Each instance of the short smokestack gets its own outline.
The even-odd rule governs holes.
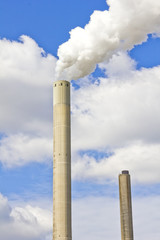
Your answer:
[[[121,229],[121,240],[133,240],[133,229],[132,216],[132,212],[131,193],[131,188],[129,171],[128,170],[124,170],[123,169],[122,174],[119,175],[119,187],[120,205],[120,211]]]
[[[53,168],[53,240],[72,240],[71,225],[71,150],[70,117],[70,83],[67,81],[55,81],[53,87],[53,97],[54,103],[53,107],[54,111],[54,121],[53,125],[54,129],[54,144],[53,149],[54,153]]]

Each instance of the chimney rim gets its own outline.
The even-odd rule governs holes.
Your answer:
[[[122,174],[129,174],[129,170],[122,170]]]

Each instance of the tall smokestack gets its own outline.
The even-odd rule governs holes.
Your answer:
[[[71,154],[70,119],[70,83],[67,81],[58,81],[54,83],[53,89],[54,109],[54,145],[53,149],[54,153],[53,178],[53,240],[72,240],[71,225]]]
[[[131,193],[131,188],[129,171],[125,170],[119,175],[119,187],[120,205],[120,210],[121,228],[121,240],[133,240],[133,231],[132,216],[132,212]]]

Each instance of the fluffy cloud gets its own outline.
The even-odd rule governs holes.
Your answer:
[[[22,82],[28,85],[45,86],[52,85],[54,74],[54,69],[56,58],[49,54],[46,54],[44,50],[40,47],[38,45],[33,39],[26,35],[22,35],[19,39],[19,41],[12,41],[5,39],[0,39],[0,48],[1,52],[0,61],[2,68],[0,75],[1,79],[5,78],[5,81],[10,81],[10,84],[14,84],[14,81],[21,83]]]
[[[6,167],[22,166],[23,165],[27,163],[34,162],[48,162],[52,157],[52,139],[41,137],[29,136],[21,134],[16,134],[18,135],[12,135],[8,137],[5,137],[0,140],[0,160],[2,164]]]
[[[125,168],[130,169],[135,176],[135,181],[146,182],[156,182],[160,181],[158,172],[160,168],[159,160],[160,152],[160,114],[159,110],[160,94],[160,66],[149,69],[145,69],[135,70],[136,63],[124,53],[119,53],[118,55],[114,55],[110,62],[106,65],[99,66],[106,71],[108,78],[101,78],[92,84],[84,83],[82,87],[77,90],[73,90],[72,97],[72,137],[73,159],[73,176],[79,178],[79,177],[101,179],[114,179],[121,170]],[[100,158],[97,163],[97,159],[86,155],[82,157],[77,155],[80,150],[84,151],[90,149],[113,154],[108,158]],[[120,66],[116,67],[119,61]]]
[[[33,207],[29,205],[26,206],[22,208],[23,207],[16,207],[12,208],[9,203],[7,198],[0,194],[0,223],[1,221],[0,228],[0,235],[2,239],[7,240],[11,239],[16,240],[46,240],[51,239],[52,233],[52,213],[50,210],[39,208],[41,207]]]
[[[76,82],[81,85],[78,90],[72,89],[72,143],[73,175],[74,179],[87,178],[96,179],[100,181],[113,180],[122,169],[128,168],[134,176],[134,180],[140,182],[159,182],[159,178],[158,171],[160,167],[159,165],[160,123],[159,105],[157,104],[160,100],[160,67],[136,70],[136,63],[124,52],[120,52],[113,56],[109,63],[104,63],[99,66],[106,72],[107,78],[92,79],[92,83],[88,77],[83,81]],[[4,39],[0,41],[0,46],[1,50],[5,50],[0,57],[3,70],[0,74],[0,109],[1,132],[5,132],[6,136],[2,136],[0,140],[0,160],[6,167],[20,166],[33,161],[39,162],[46,161],[52,156],[52,80],[56,59],[50,55],[45,55],[44,51],[29,37],[23,36],[20,42],[12,42]],[[96,157],[86,155],[88,154],[79,155],[79,152],[88,150],[101,151],[105,153],[112,153],[111,157],[102,157],[97,160]],[[149,169],[155,172],[154,177]]]
[[[90,239],[94,240],[99,238],[104,239],[110,239],[115,240],[120,238],[120,215],[118,199],[106,196],[96,197],[91,196],[89,197],[73,199],[73,238],[78,240],[83,239],[85,240]],[[17,207],[17,205],[11,208],[11,205],[7,198],[0,194],[0,235],[2,239],[7,240],[13,239],[14,240],[52,240],[52,206],[49,210],[46,203],[43,207],[39,207],[39,201],[36,202],[36,206],[28,203],[27,205]],[[145,197],[133,197],[133,215],[134,235],[137,240],[143,239],[150,240],[150,239],[159,240],[159,223],[160,219],[158,210],[159,208],[160,196],[147,196]]]
[[[0,123],[1,121],[0,132],[4,132],[7,134],[21,132],[28,132],[26,133],[41,135],[45,134],[51,136],[50,130],[52,125],[52,84],[54,76],[54,71],[56,60],[57,59],[49,54],[47,56],[43,49],[38,46],[34,40],[26,36],[21,36],[20,41],[11,41],[4,39],[0,39],[0,63],[1,67],[0,76]]]
[[[117,63],[113,57],[112,63],[106,67],[110,77],[108,78],[101,78],[99,84],[95,83],[90,85],[88,83],[78,90],[72,92],[72,118],[73,148],[78,149],[84,149],[101,148],[109,146],[120,146],[135,140],[141,140],[145,142],[159,142],[160,138],[160,115],[158,103],[160,100],[160,67],[156,67],[151,69],[131,70],[125,75],[126,69],[123,73],[122,71],[112,75],[112,71]],[[123,55],[117,56],[120,62],[123,61]]]
[[[160,144],[144,144],[140,142],[136,142],[136,143],[120,148],[115,149],[112,156],[100,158],[97,162],[97,158],[87,155],[87,153],[82,156],[75,155],[72,168],[73,169],[72,174],[73,179],[83,180],[86,179],[90,179],[97,182],[102,183],[106,182],[111,181],[117,182],[117,177],[120,172],[125,169],[129,169],[134,183],[156,183],[160,182],[160,178],[159,174],[160,168],[160,163],[159,159],[160,155]],[[98,157],[98,151],[97,154]]]
[[[20,166],[33,161],[37,161],[42,162],[51,157],[52,151],[52,85],[54,78],[54,73],[56,58],[49,54],[46,54],[42,48],[40,48],[34,40],[27,36],[21,36],[19,41],[10,41],[6,39],[0,39],[0,66],[1,64],[0,78],[0,133],[2,133],[0,140],[0,160],[3,165],[10,167],[19,165]]]

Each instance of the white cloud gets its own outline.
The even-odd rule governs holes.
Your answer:
[[[101,78],[99,86],[97,83],[84,85],[79,89],[72,92],[72,141],[73,149],[85,149],[102,148],[118,146],[124,146],[124,144],[137,140],[141,140],[145,142],[160,142],[160,115],[158,102],[160,101],[160,66],[150,69],[133,70],[126,75],[122,72],[108,78]],[[114,63],[111,64],[111,70],[106,70],[111,72]],[[123,61],[122,55],[120,57],[119,61]],[[118,64],[116,60],[114,64]]]
[[[120,216],[119,203],[118,199],[106,196],[92,196],[73,200],[72,223],[73,239],[79,240],[82,239],[86,240],[90,239],[95,240],[100,238],[102,239],[110,239],[115,240],[120,238]],[[14,240],[52,240],[52,207],[48,210],[48,205],[44,203],[44,207],[39,207],[39,200],[33,205],[28,203],[21,206],[11,206],[9,200],[2,195],[0,195],[0,237],[5,240],[10,240],[11,238]],[[159,210],[160,196],[156,196],[136,197],[132,197],[133,215],[134,237],[138,240],[144,239],[148,240],[152,239],[159,240],[159,235],[160,233],[159,228],[160,218],[158,208]]]
[[[119,52],[111,58],[108,64],[104,63],[99,66],[106,71],[108,78],[99,78],[100,82],[96,80],[94,84],[87,79],[82,81],[81,88],[77,90],[72,89],[72,140],[73,178],[92,178],[100,180],[113,179],[123,168],[127,168],[133,172],[135,181],[144,182],[157,182],[160,180],[158,174],[159,164],[158,159],[159,155],[160,133],[160,116],[158,103],[160,100],[160,66],[149,69],[144,68],[139,70],[135,69],[136,64],[125,52]],[[3,51],[0,57],[3,68],[0,77],[0,111],[1,132],[5,132],[7,136],[0,139],[0,160],[6,167],[20,166],[33,161],[39,162],[46,161],[52,156],[52,80],[56,58],[49,55],[43,57],[44,51],[29,37],[23,36],[21,42],[12,42],[5,40],[0,40],[0,47]],[[109,158],[101,158],[97,164],[96,159],[86,156],[81,159],[78,154],[80,150],[84,151],[89,149],[115,153]],[[155,172],[153,177],[151,173],[150,168]],[[153,158],[152,163],[151,168],[149,159]],[[139,172],[143,172],[140,177]]]
[[[8,201],[7,198],[3,197],[0,193],[0,222],[4,222],[3,221],[5,222],[9,220],[9,215],[11,211],[11,207],[8,205]]]
[[[0,132],[4,132],[7,134],[20,132],[24,132],[32,134],[42,135],[45,134],[51,136],[50,130],[52,126],[52,83],[54,79],[54,73],[56,58],[49,54],[47,56],[43,49],[38,46],[34,40],[26,36],[21,36],[20,41],[11,41],[4,39],[0,39],[0,63],[1,67],[0,76]]]
[[[1,220],[0,229],[0,235],[1,239],[6,240],[11,240],[9,239],[18,240],[46,240],[51,239],[52,233],[52,212],[46,209],[43,209],[39,207],[33,207],[29,205],[26,206],[22,208],[23,207],[16,207],[12,208],[9,203],[7,199],[2,195],[0,193],[0,222]]]
[[[125,53],[119,53],[118,55],[114,55],[108,64],[100,67],[105,68],[109,76],[108,78],[100,78],[100,83],[97,85],[97,81],[93,84],[84,83],[80,89],[76,90],[72,90],[72,139],[73,161],[73,176],[76,178],[92,178],[101,180],[114,179],[120,171],[127,168],[133,172],[135,181],[142,182],[160,182],[159,174],[160,166],[159,162],[160,152],[160,113],[159,109],[160,95],[160,66],[149,69],[143,68],[139,70],[135,70],[135,63]],[[108,158],[101,158],[98,162],[93,157],[85,156],[82,158],[77,154],[81,150],[86,151],[87,149],[114,153],[114,155]],[[119,61],[121,67],[117,66]]]
[[[134,143],[134,144],[120,148],[115,149],[113,155],[107,158],[107,157],[102,158],[97,161],[96,158],[89,156],[86,154],[82,157],[75,155],[72,168],[72,175],[73,179],[83,180],[84,179],[91,179],[94,181],[101,183],[112,181],[117,182],[117,177],[119,173],[123,170],[128,169],[130,172],[134,183],[156,183],[160,182],[160,177],[159,173],[160,169],[160,160],[159,162],[160,154],[160,144],[145,144],[138,142]]]
[[[52,85],[54,78],[54,74],[56,58],[49,54],[46,54],[42,48],[40,48],[34,40],[27,36],[21,36],[19,41],[10,41],[6,39],[0,39],[0,63],[1,67],[0,76],[0,132],[4,133],[5,137],[1,137],[0,142],[0,160],[5,166],[10,167],[19,165],[20,166],[33,161],[42,162],[51,157],[52,153]]]
[[[12,135],[8,137],[5,137],[0,140],[0,160],[3,165],[7,167],[21,166],[31,162],[48,162],[52,157],[52,139],[41,137],[36,137],[32,136],[32,137],[26,135],[20,134],[16,134],[18,135]]]
[[[0,63],[2,68],[0,74],[0,79],[5,79],[4,81],[14,85],[15,82],[22,83],[26,83],[27,85],[38,86],[45,86],[52,85],[53,77],[54,77],[54,73],[56,58],[49,54],[46,54],[44,50],[38,46],[38,45],[33,39],[26,35],[22,35],[19,39],[19,41],[12,41],[5,39],[0,39],[0,49],[1,53],[0,58]]]

